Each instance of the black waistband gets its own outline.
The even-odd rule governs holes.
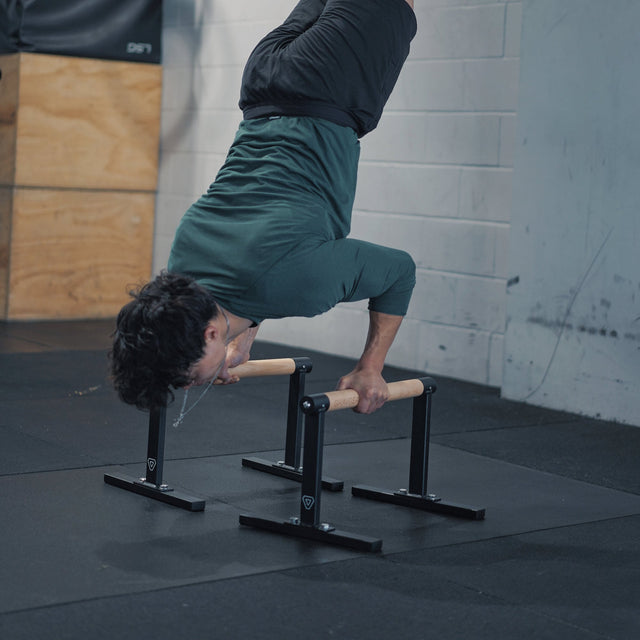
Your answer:
[[[313,117],[327,120],[341,126],[349,127],[353,129],[360,135],[358,125],[356,121],[350,114],[335,106],[330,104],[317,102],[306,102],[299,104],[280,104],[276,105],[268,104],[263,104],[247,106],[243,110],[244,119],[247,120],[267,117],[272,116],[286,116]]]

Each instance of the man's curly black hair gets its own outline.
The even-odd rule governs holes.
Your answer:
[[[110,357],[112,380],[121,400],[142,409],[166,404],[175,398],[171,389],[186,386],[189,382],[188,372],[191,366],[202,357],[204,350],[204,331],[210,320],[218,316],[218,307],[212,294],[190,277],[162,272],[156,278],[137,290],[129,292],[133,299],[122,308],[118,316]]]

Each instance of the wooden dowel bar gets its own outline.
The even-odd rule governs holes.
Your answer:
[[[277,375],[292,375],[296,370],[297,366],[296,361],[292,358],[282,358],[280,359],[256,360],[250,360],[243,364],[229,370],[230,374],[243,378]]]
[[[415,397],[423,394],[425,390],[422,380],[418,379],[410,379],[401,381],[393,382],[387,384],[389,396],[387,401],[391,401]],[[345,409],[354,409],[358,404],[360,399],[358,393],[352,389],[347,389],[338,391],[331,391],[324,394],[329,400],[329,406],[327,411],[333,411]]]

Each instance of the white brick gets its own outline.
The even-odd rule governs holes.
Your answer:
[[[174,180],[174,173],[172,169],[171,154],[165,152],[160,155],[158,183],[158,193],[157,198],[158,198],[166,194],[177,195],[173,182]]]
[[[460,218],[490,221],[496,221],[509,222],[511,214],[512,188],[512,169],[465,168],[461,170],[460,183],[460,206],[458,214]]]
[[[200,38],[200,34],[196,29],[189,27],[163,27],[162,44],[163,52],[162,57],[164,69],[175,67],[185,68],[192,66],[196,57],[198,44]]]
[[[224,156],[165,151],[162,155],[161,170],[159,184],[159,195],[170,194],[174,196],[189,197],[192,201],[199,197],[208,187],[213,180],[224,160]]]
[[[492,278],[484,278],[464,276],[458,276],[454,321],[454,326],[466,327],[493,332],[504,332],[506,301],[504,280]]]
[[[163,31],[171,27],[179,26],[179,19],[180,5],[182,4],[181,0],[163,0],[162,13]]]
[[[152,268],[152,272],[155,274],[159,273],[162,269],[166,268],[174,235],[155,234],[154,239],[154,247]]]
[[[210,3],[205,0],[192,0],[189,2],[180,2],[179,9],[179,24],[182,26],[193,27],[197,27],[201,25],[203,21],[203,14],[206,8]]]
[[[267,21],[273,24],[271,28],[280,24],[292,9],[294,5],[291,0],[271,0],[267,2],[260,0],[238,2],[238,0],[197,0],[194,4],[195,9],[189,12],[193,19],[205,24],[247,21]]]
[[[419,342],[421,322],[415,321],[407,317],[403,321],[395,340],[390,350],[386,359],[386,363],[390,365],[417,370],[421,368],[421,360],[419,352]]]
[[[501,117],[500,130],[500,166],[509,167],[513,167],[514,161],[514,156],[516,140],[517,120],[515,115],[511,116],[506,115]]]
[[[505,4],[494,4],[483,6],[457,7],[438,7],[434,8],[422,6],[418,0],[415,6],[419,29],[419,34],[412,43],[412,59],[499,57],[503,55],[504,38]]]
[[[492,115],[458,114],[405,115],[387,114],[383,118],[379,128],[364,139],[362,149],[362,160],[378,160],[402,162],[479,165],[497,165],[500,139],[499,131],[500,117]]]
[[[192,93],[192,69],[179,69],[176,67],[163,67],[162,92],[162,110],[172,109],[176,110],[185,108],[187,102],[190,98]]]
[[[504,342],[504,334],[497,333],[490,336],[490,347],[488,368],[489,370],[487,384],[494,387],[501,387],[503,376]]]
[[[519,59],[515,58],[508,59],[496,59],[467,61],[464,65],[464,109],[472,111],[516,111],[518,98]]]
[[[205,153],[226,155],[233,141],[242,117],[240,112],[221,110],[200,109],[197,113],[193,125],[193,135],[191,151]]]
[[[455,168],[361,163],[359,170],[358,183],[356,194],[355,209],[382,212],[433,215],[443,217],[456,217],[458,210],[458,192],[459,170]]]
[[[419,268],[468,274],[490,276],[498,275],[503,278],[503,273],[496,274],[496,254],[506,255],[506,250],[497,249],[505,245],[508,234],[508,228],[505,224],[482,223],[468,221],[402,216],[354,212],[351,236],[409,252]],[[505,266],[501,262],[498,266],[502,269]]]
[[[418,267],[460,273],[491,276],[495,274],[495,256],[498,232],[501,228],[496,224],[449,220],[424,219],[419,253],[413,255]]]
[[[489,342],[490,334],[471,330],[426,323],[422,323],[420,332],[418,348],[420,361],[418,368],[426,371],[430,374],[439,375],[460,379],[482,384],[488,384],[487,365],[489,354]]]
[[[479,165],[492,165],[497,163],[499,122],[495,116],[471,115],[465,115],[449,116],[434,116],[430,119],[429,140],[429,154],[434,162]]]
[[[194,192],[199,196],[204,193],[215,179],[218,172],[224,163],[227,154],[203,154],[198,162],[194,182]]]
[[[513,111],[517,110],[519,63],[519,58],[493,58],[478,60],[409,60],[405,65],[386,107],[387,111],[401,110],[452,111]]]
[[[159,179],[159,196],[166,194],[187,196],[193,193],[193,189],[191,183],[191,173],[195,165],[195,158],[191,153],[177,152],[170,152],[164,151],[161,157],[161,169]]]
[[[387,111],[398,110],[461,110],[464,106],[464,63],[460,61],[441,61],[407,60],[386,107]]]
[[[193,200],[190,196],[182,196],[168,195],[160,194],[156,200],[156,217],[155,234],[160,235],[173,237],[174,234],[180,220],[187,209],[192,204]]]
[[[165,194],[173,194],[170,183],[172,179],[171,163],[169,162],[169,153],[161,153],[159,157],[158,180],[158,185],[157,198]]]
[[[492,332],[503,332],[505,319],[505,284],[503,280],[463,275],[449,274],[419,270],[409,313],[410,317],[429,322]]]
[[[194,61],[197,66],[224,65],[244,65],[249,55],[258,42],[270,29],[273,25],[260,22],[250,22],[234,29],[225,24],[204,25],[200,30],[199,45]]]
[[[346,357],[359,358],[365,343],[368,327],[368,314],[359,310],[350,309],[350,305],[339,305],[326,313],[312,318],[287,318],[265,321],[260,327],[259,338],[263,340],[332,353],[337,353]]]
[[[521,34],[522,28],[523,7],[522,2],[510,2],[507,6],[505,45],[505,56],[520,57]]]
[[[230,145],[233,141],[239,123],[242,115],[233,111],[217,110],[184,110],[166,109],[162,111],[161,134],[161,146],[163,152],[218,153],[226,156]]]
[[[408,311],[408,317],[423,322],[430,322],[440,324],[453,324],[455,313],[457,280],[449,274],[418,269],[416,276],[416,284]]]
[[[199,108],[235,110],[239,119],[241,115],[238,103],[242,70],[242,66],[212,66],[196,68],[183,68],[173,67],[165,69],[163,75],[163,109],[192,110]]]
[[[357,238],[378,244],[407,251],[416,259],[421,250],[421,237],[423,233],[424,220],[420,217],[378,214],[354,212],[352,219],[351,237]]]
[[[269,342],[285,344],[298,348],[338,354],[355,359],[359,358],[363,350],[368,329],[368,312],[357,308],[352,304],[342,304],[324,314],[311,318],[287,318],[275,320],[268,320],[262,323],[259,333],[259,339]],[[401,325],[397,337],[386,358],[386,364],[413,369],[419,369],[421,360],[418,347],[421,323],[406,318]]]
[[[509,265],[508,259],[509,255],[508,251],[509,247],[509,225],[502,225],[496,228],[496,247],[493,273],[497,277],[506,279],[508,277]],[[506,291],[504,295],[506,296]]]
[[[471,6],[487,4],[495,4],[509,2],[512,0],[417,0],[415,4],[419,1],[421,6],[430,7],[442,7]]]
[[[175,151],[186,151],[193,150],[195,143],[194,129],[198,111],[194,110],[163,109],[161,115],[161,131],[160,136],[162,153],[166,150]]]
[[[205,108],[233,110],[237,115],[237,119],[241,119],[241,112],[238,105],[240,95],[241,81],[243,69],[243,65],[226,65],[219,67],[209,67],[205,66],[200,69],[193,84],[194,88],[194,98]]]

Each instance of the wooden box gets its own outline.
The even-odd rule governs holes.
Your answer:
[[[161,67],[157,65],[26,53],[0,55],[0,276],[0,319],[100,318],[114,316],[127,298],[127,288],[149,278],[151,268],[161,100]]]

